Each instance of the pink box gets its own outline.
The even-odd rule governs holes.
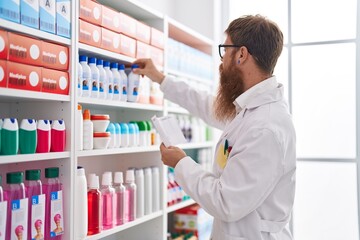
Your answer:
[[[164,62],[164,51],[155,47],[151,46],[150,47],[150,52],[152,61],[153,59],[154,64],[159,66],[163,66]]]
[[[150,53],[151,49],[150,48],[151,46],[145,43],[138,41],[136,43],[136,58],[150,58],[151,56],[151,51]]]
[[[7,64],[7,70],[8,88],[12,88],[19,89],[34,91],[40,91],[41,89],[41,76],[42,68],[29,65],[22,64],[8,61]]]
[[[145,43],[150,44],[151,32],[151,28],[147,25],[141,22],[137,21],[136,30],[136,39]]]
[[[136,40],[132,38],[126,36],[122,34],[120,34],[120,53],[128,56],[131,57],[135,58],[136,54]]]
[[[0,87],[7,87],[7,61],[5,60],[0,60]]]
[[[93,25],[93,24],[80,20],[79,21],[79,41],[86,44],[97,47],[100,47],[101,43],[101,27]]]
[[[43,41],[42,44],[42,53],[41,51],[42,59],[42,66],[48,68],[62,70],[68,70],[69,64],[69,51],[68,47]]]
[[[8,55],[8,33],[5,31],[0,30],[0,59],[7,59]]]
[[[8,33],[8,60],[11,61],[38,66],[42,65],[41,55],[42,45],[42,41],[25,36],[9,32]]]
[[[93,1],[89,0],[80,0],[80,10],[79,17],[84,20],[86,21],[100,26],[102,22],[102,6],[99,4]]]
[[[120,53],[120,34],[106,29],[104,28],[102,28],[101,41],[101,48],[111,51],[115,52],[116,53]]]
[[[160,31],[155,28],[151,28],[151,40],[150,44],[161,49],[164,49],[164,33]]]
[[[65,72],[51,69],[43,68],[42,69],[42,87],[41,91],[44,92],[60,94],[67,95],[69,94],[69,89],[70,81],[68,72]]]
[[[136,33],[137,20],[125,14],[120,12],[119,14],[120,18],[120,32],[124,34],[131,37],[136,38]]]
[[[109,29],[115,32],[120,33],[120,17],[119,12],[116,11],[110,8],[103,6],[102,7],[102,22],[101,26],[105,28]]]

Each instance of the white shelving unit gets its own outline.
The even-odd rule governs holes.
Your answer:
[[[154,114],[161,116],[169,113],[174,114],[189,115],[189,112],[182,108],[162,106],[147,104],[132,103],[86,98],[76,96],[77,60],[80,54],[96,57],[111,61],[117,61],[128,65],[136,59],[78,42],[78,35],[79,1],[71,1],[71,7],[72,38],[68,39],[44,32],[15,23],[0,19],[0,28],[8,31],[21,33],[36,38],[70,47],[69,59],[70,59],[69,71],[71,82],[69,96],[64,95],[0,88],[0,117],[14,117],[20,120],[24,118],[45,119],[63,119],[66,124],[66,152],[37,154],[21,154],[10,156],[0,156],[0,173],[3,177],[4,184],[7,172],[38,168],[42,170],[42,176],[46,167],[59,167],[64,191],[64,224],[65,234],[62,239],[70,240],[75,239],[74,232],[74,203],[76,168],[80,165],[84,167],[87,173],[95,173],[99,175],[106,171],[125,171],[130,167],[140,168],[154,166],[160,167],[160,210],[125,224],[86,238],[87,239],[141,239],[166,240],[168,213],[195,203],[192,199],[167,207],[167,167],[162,164],[159,150],[159,146],[124,148],[100,150],[76,151],[77,142],[75,124],[79,119],[75,112],[77,105],[81,104],[84,109],[90,109],[92,113],[104,113],[109,114],[112,122],[126,122],[132,120],[149,120]],[[98,2],[130,16],[164,32],[165,37],[170,37],[206,53],[212,55],[214,42],[189,28],[135,0],[116,1],[112,0],[99,0]],[[166,58],[166,44],[165,46],[165,64],[163,69],[164,73],[194,80],[202,83],[211,85],[214,79],[204,79],[189,75],[185,73],[167,69]],[[212,148],[215,144],[211,141],[200,143],[190,143],[179,146],[184,149],[194,150],[204,148]],[[45,182],[43,175],[41,180]]]

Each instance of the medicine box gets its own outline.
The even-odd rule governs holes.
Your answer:
[[[42,82],[41,80],[42,86],[41,91],[44,92],[59,94],[68,95],[69,93],[69,84],[70,86],[69,76],[68,72],[59,71],[51,69],[43,68],[42,69]]]
[[[161,49],[164,49],[164,33],[155,28],[152,27],[151,30],[151,39],[150,44]]]
[[[40,10],[39,9],[40,25],[40,30],[51,33],[55,34],[56,32],[55,25],[56,27],[56,0],[39,0],[39,4]]]
[[[136,45],[136,58],[150,58],[151,56],[151,52],[150,54],[151,49],[150,48],[151,46],[145,43],[141,42],[137,40]]]
[[[80,0],[80,11],[79,15],[80,19],[82,19],[90,23],[101,26],[102,20],[102,7],[100,4],[90,0]]]
[[[155,47],[151,46],[149,46],[150,48],[150,52],[151,58],[153,61],[155,65],[159,66],[163,66],[164,64],[164,51]]]
[[[20,23],[20,0],[4,0],[0,1],[0,18],[18,23]]]
[[[7,87],[7,61],[5,60],[0,60],[0,87]]]
[[[115,32],[120,33],[120,17],[119,12],[116,11],[110,8],[106,7],[102,5],[102,21],[101,26],[105,28],[109,29]]]
[[[63,37],[70,38],[71,34],[70,22],[71,16],[71,1],[69,0],[56,0],[56,34]]]
[[[10,61],[22,63],[32,65],[41,66],[42,63],[41,58],[41,50],[42,42],[39,40],[10,32],[8,32],[8,60]]]
[[[101,28],[101,48],[117,53],[120,53],[120,34],[104,28]]]
[[[8,61],[7,64],[7,70],[8,88],[12,88],[19,89],[34,91],[40,91],[41,89],[41,71],[42,71],[41,67],[37,67],[29,65],[22,64]]]
[[[121,33],[122,33],[133,38],[136,38],[136,32],[137,20],[125,14],[120,12],[119,14],[120,20],[120,29]]]
[[[68,70],[69,62],[69,52],[68,47],[48,42],[42,41],[42,50],[41,54],[42,66],[48,68],[62,70]]]
[[[136,54],[136,40],[127,36],[120,34],[120,53],[128,56],[131,57],[135,58]]]
[[[0,59],[7,59],[8,55],[8,33],[6,31],[0,30]]]
[[[101,27],[94,25],[85,21],[79,19],[79,41],[86,44],[97,47],[100,47],[101,43]]]
[[[145,43],[150,44],[151,32],[151,28],[147,25],[139,21],[137,21],[136,30],[136,39]]]
[[[21,24],[27,26],[37,29],[39,29],[39,0],[20,0],[20,10]]]

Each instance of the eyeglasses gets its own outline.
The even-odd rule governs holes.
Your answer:
[[[218,46],[220,58],[223,59],[224,53],[225,55],[226,49],[227,47],[238,48],[242,47],[244,45],[233,45],[219,44]],[[251,54],[251,53],[247,47],[249,54]]]

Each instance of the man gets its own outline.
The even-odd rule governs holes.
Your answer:
[[[219,51],[222,62],[220,66],[220,82],[217,96],[214,98],[189,87],[185,83],[177,82],[157,71],[150,59],[141,59],[136,61],[142,68],[135,72],[146,75],[154,81],[160,83],[165,97],[187,109],[195,116],[200,117],[212,126],[222,129],[223,133],[217,144],[212,173],[205,171],[179,148],[160,146],[163,163],[175,169],[176,180],[190,196],[214,218],[212,240],[288,240],[292,238],[288,225],[294,201],[296,160],[294,127],[283,94],[283,87],[272,74],[283,47],[283,36],[277,25],[261,16],[245,16],[232,21],[225,32],[227,37],[225,43],[219,46]]]

